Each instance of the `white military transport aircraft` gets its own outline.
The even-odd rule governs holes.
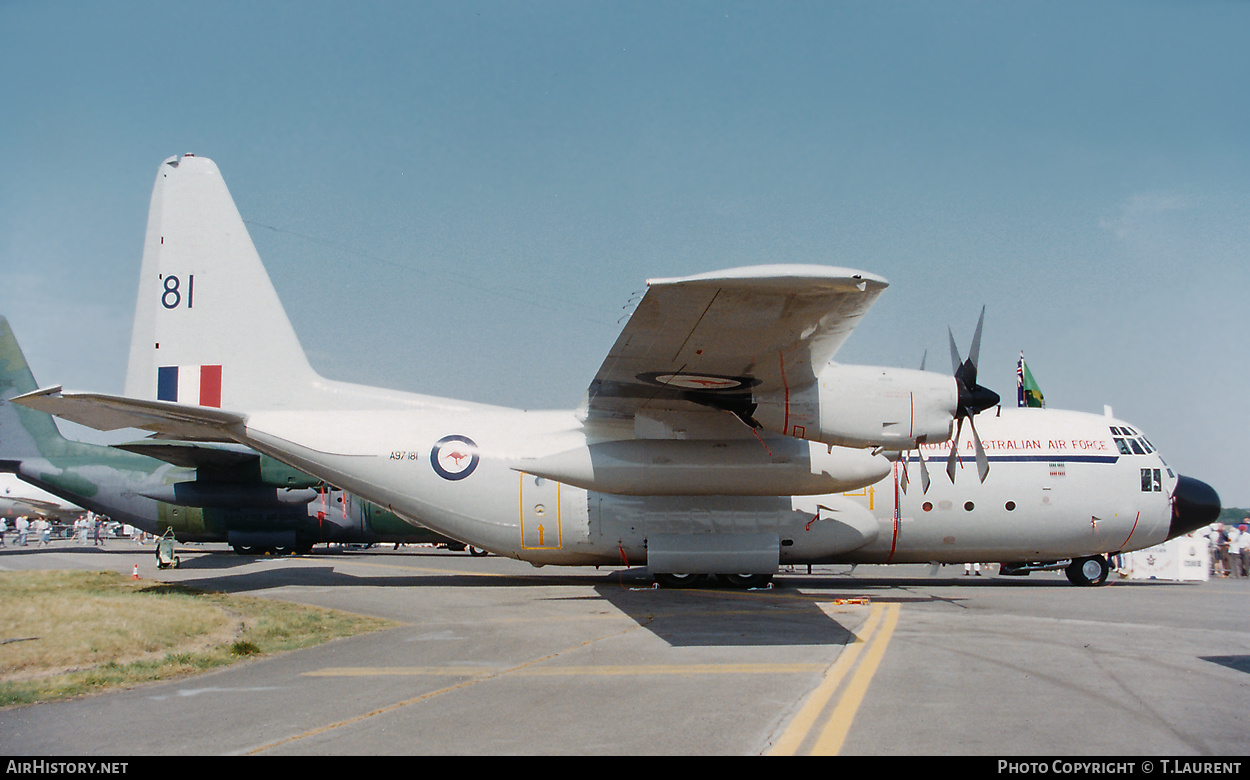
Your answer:
[[[1105,553],[1140,549],[1208,523],[1219,505],[1214,490],[1167,468],[1134,428],[1110,417],[1046,410],[1004,411],[972,418],[998,404],[999,396],[975,383],[979,324],[970,356],[962,362],[951,339],[954,376],[914,370],[836,364],[831,358],[888,283],[877,275],[841,268],[784,265],[743,268],[652,282],[575,411],[525,411],[326,380],[310,366],[215,163],[206,158],[187,155],[162,162],[151,201],[125,396],[39,390],[16,401],[103,430],[137,426],[169,438],[238,441],[390,509],[403,518],[491,552],[543,565],[642,565],[663,583],[682,584],[712,573],[738,586],[762,585],[785,563],[1001,562],[1017,569],[1068,564],[1073,581],[1096,584],[1106,577]],[[945,458],[949,480],[929,483],[927,459]],[[980,477],[955,479],[965,453]],[[919,474],[924,489],[905,492],[908,474]],[[965,420],[971,436],[958,446]]]

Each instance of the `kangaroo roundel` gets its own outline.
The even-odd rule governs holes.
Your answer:
[[[455,481],[468,477],[476,468],[479,462],[479,456],[476,443],[467,437],[459,435],[450,435],[439,440],[432,449],[430,458],[432,467],[437,474],[445,479]]]

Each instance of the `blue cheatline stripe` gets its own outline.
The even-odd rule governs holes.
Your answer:
[[[1042,455],[987,455],[987,459],[991,462],[1036,462],[1059,463],[1117,463],[1119,455],[1100,456],[1092,455],[1062,455],[1058,454]],[[948,452],[925,457],[926,461],[932,463],[935,459],[944,460],[950,456]],[[916,462],[920,459],[912,454],[905,459],[909,462]],[[974,458],[973,453],[961,453],[961,457]]]
[[[178,399],[178,366],[158,367],[157,400],[176,402]]]

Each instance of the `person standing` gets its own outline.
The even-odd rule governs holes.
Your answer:
[[[1243,567],[1242,549],[1250,540],[1242,529],[1237,527],[1230,527],[1227,532],[1227,542],[1225,564],[1229,577],[1236,578],[1244,578],[1246,573]]]
[[[1241,546],[1240,547],[1240,562],[1243,577],[1250,577],[1250,517],[1247,517],[1239,526]]]

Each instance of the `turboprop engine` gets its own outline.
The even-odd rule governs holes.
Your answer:
[[[801,389],[757,397],[753,418],[764,430],[824,444],[858,448],[873,447],[895,450],[913,449],[920,443],[945,441],[952,435],[959,399],[957,385],[952,377],[918,370],[883,367],[831,364],[821,372],[817,381]]]

